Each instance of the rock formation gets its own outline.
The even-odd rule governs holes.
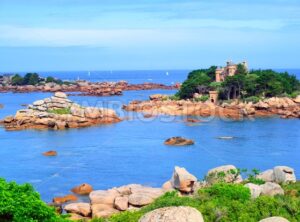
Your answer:
[[[121,120],[116,114],[114,110],[92,107],[83,107],[78,104],[74,103],[68,99],[66,94],[61,92],[57,92],[50,98],[46,98],[42,100],[35,101],[32,105],[29,105],[27,109],[17,111],[16,116],[9,116],[4,119],[4,125],[7,130],[18,130],[30,128],[35,129],[47,129],[62,130],[68,128],[77,128],[90,126],[100,124],[106,124],[115,123],[121,121]]]
[[[143,186],[139,184],[131,184],[106,190],[95,190],[89,193],[89,201],[76,203],[77,197],[73,195],[68,195],[64,197],[58,197],[53,199],[54,204],[61,204],[70,201],[74,202],[64,206],[64,210],[69,213],[71,213],[71,218],[75,220],[88,220],[92,218],[108,218],[114,214],[126,211],[138,210],[152,203],[161,196],[170,191],[177,191],[179,195],[193,195],[196,191],[205,187],[209,187],[216,181],[216,177],[208,177],[203,181],[197,181],[196,177],[188,172],[185,168],[175,167],[173,174],[170,180],[165,183],[161,188],[155,188]],[[190,222],[203,221],[203,218],[200,212],[193,208],[179,206],[181,207],[169,207],[157,209],[144,215],[138,222],[165,222],[188,221]],[[272,196],[277,195],[283,195],[284,191],[278,183],[274,182],[266,182],[265,184],[259,185],[248,183],[243,186],[249,188],[252,198],[256,198],[262,195]],[[242,180],[239,173],[235,174],[237,168],[232,165],[224,165],[208,171],[208,175],[216,175],[215,173],[225,173],[223,177],[222,182],[232,183],[241,182]],[[294,172],[292,168],[286,167],[275,167],[274,169],[287,169]],[[83,185],[75,187],[77,190],[87,185]],[[272,221],[271,219],[267,220],[265,221]]]
[[[178,146],[193,145],[194,143],[194,141],[190,139],[188,139],[181,137],[174,137],[167,139],[164,143],[165,145]]]
[[[199,211],[194,208],[190,207],[185,207],[182,206],[178,207],[170,207],[160,208],[150,212],[144,215],[139,221],[140,222],[204,222],[203,216],[202,215]]]
[[[146,101],[133,101],[127,105],[124,105],[123,108],[128,111],[142,112],[154,115],[163,114],[167,115],[184,116],[216,116],[221,118],[225,118],[234,119],[240,120],[246,117],[266,117],[271,116],[278,115],[283,118],[300,118],[300,103],[295,100],[288,98],[278,98],[276,97],[262,100],[255,104],[251,102],[247,103],[240,102],[226,103],[219,105],[209,102],[198,102],[187,100],[182,100],[176,101],[168,99],[163,98],[159,99],[159,96],[155,96],[154,99]]]

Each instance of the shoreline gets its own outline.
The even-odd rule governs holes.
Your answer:
[[[295,100],[285,97],[281,98],[277,97],[273,97],[262,100],[256,103],[249,102],[248,104],[241,101],[234,101],[230,103],[215,104],[210,102],[196,102],[189,100],[178,100],[178,101],[166,99],[164,95],[157,96],[149,99],[151,100],[141,101],[133,101],[128,104],[123,106],[123,109],[127,111],[141,112],[146,115],[153,116],[159,115],[161,114],[179,116],[200,116],[205,117],[214,116],[226,119],[241,120],[244,118],[264,117],[279,116],[284,119],[289,118],[300,118],[300,98],[294,99]]]

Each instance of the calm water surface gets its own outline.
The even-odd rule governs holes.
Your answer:
[[[85,182],[91,184],[97,189],[105,189],[130,183],[140,183],[152,186],[159,186],[170,178],[175,165],[186,167],[192,173],[201,179],[209,168],[225,164],[234,164],[241,168],[257,168],[264,170],[277,165],[288,165],[296,169],[296,174],[300,179],[300,165],[299,161],[300,153],[300,121],[296,119],[284,120],[277,118],[272,118],[241,121],[226,121],[218,119],[203,119],[207,121],[199,124],[185,124],[181,117],[161,117],[154,119],[144,119],[141,115],[134,113],[125,113],[120,109],[121,104],[136,99],[147,99],[149,95],[156,93],[173,94],[175,91],[152,90],[150,91],[129,91],[118,97],[86,97],[74,96],[70,98],[84,105],[95,105],[104,106],[116,109],[121,116],[130,116],[129,120],[124,121],[117,124],[62,131],[43,131],[29,130],[9,132],[0,127],[0,154],[1,158],[0,175],[8,180],[14,180],[21,183],[26,182],[31,182],[41,194],[44,200],[50,201],[53,196],[68,194],[71,187]],[[27,104],[52,95],[48,93],[35,93],[21,94],[5,93],[0,95],[0,103],[6,106],[0,110],[0,118],[14,113],[21,108],[21,104]],[[170,147],[163,145],[164,140],[173,136],[183,136],[196,140],[196,145],[187,147]],[[49,150],[58,150],[58,157],[44,157],[41,153]],[[218,136],[235,136],[234,140],[218,140]]]

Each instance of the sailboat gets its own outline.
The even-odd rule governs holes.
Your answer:
[[[169,72],[166,72],[167,77],[169,74]]]

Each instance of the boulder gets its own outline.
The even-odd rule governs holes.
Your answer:
[[[54,96],[58,98],[67,99],[67,95],[65,93],[61,92],[55,92]]]
[[[171,181],[169,181],[165,182],[162,186],[162,189],[165,191],[170,191],[174,189],[174,188]]]
[[[82,195],[86,195],[90,194],[93,190],[93,187],[90,185],[86,183],[82,184],[71,189],[72,192],[76,194]]]
[[[261,179],[266,182],[273,182],[275,181],[275,177],[274,172],[272,169],[268,169],[270,170],[267,170],[263,172],[262,172],[256,176],[256,178]]]
[[[74,213],[84,216],[89,216],[91,213],[91,207],[89,203],[70,203],[72,204],[67,204],[64,208],[65,211],[69,213]]]
[[[277,166],[273,168],[275,181],[277,183],[295,183],[296,181],[296,177],[294,171],[294,169],[286,166]]]
[[[140,222],[204,222],[204,220],[202,214],[197,210],[195,208],[187,207],[179,206],[181,207],[170,207],[160,208],[150,212],[144,215],[139,221]]]
[[[151,100],[164,100],[169,98],[169,96],[160,94],[152,94],[154,95],[150,95],[149,98]]]
[[[114,207],[119,210],[122,211],[124,211],[128,209],[129,201],[128,197],[126,196],[122,196],[124,197],[117,197],[115,198]]]
[[[71,216],[67,218],[72,221],[79,221],[81,222],[90,221],[90,218],[81,216],[81,215],[74,213],[70,213],[69,215]]]
[[[299,103],[300,103],[300,95],[298,95],[294,100],[294,102]]]
[[[193,145],[194,143],[194,141],[192,140],[181,137],[173,137],[168,139],[163,143],[166,145],[178,146]]]
[[[38,100],[34,102],[33,103],[34,106],[39,106],[44,105],[45,101],[44,103],[44,100]]]
[[[120,196],[120,193],[116,190],[113,189],[109,190],[102,190],[92,191],[89,195],[90,200],[93,205],[96,204],[103,204],[110,205],[112,206],[116,197]]]
[[[197,180],[197,178],[193,175],[188,172],[185,168],[181,168],[177,166],[175,167],[170,183],[171,181],[172,186],[182,192],[184,192],[188,193],[193,192],[193,188],[194,184]]]
[[[268,217],[270,218],[266,218],[259,221],[260,222],[290,222],[288,220],[282,217]]]
[[[280,195],[284,195],[284,191],[281,187],[281,186],[276,183],[268,182],[264,183],[266,184],[260,185],[260,186],[262,190],[261,189],[261,194],[264,195],[271,196]]]
[[[46,156],[57,156],[57,151],[46,151],[48,152],[44,152],[43,155]]]
[[[249,188],[251,194],[251,198],[255,199],[255,198],[259,197],[262,191],[262,188],[258,185],[252,183],[248,183],[244,185],[245,187]]]
[[[14,119],[14,117],[12,116],[8,116],[4,118],[4,123],[11,123]]]
[[[59,197],[54,197],[53,199],[53,203],[58,204],[67,203],[65,202],[73,201],[77,201],[78,197],[77,199],[77,196],[70,194],[65,196]]]
[[[104,204],[94,204],[91,206],[92,210],[92,217],[95,218],[106,218],[112,216],[114,214],[118,213],[119,211],[112,206],[114,205]]]
[[[131,194],[129,195],[129,199],[128,201],[131,205],[140,207],[143,206],[147,205],[151,203],[157,198],[164,194],[163,190],[159,188],[145,187],[134,187],[136,188],[131,188]]]
[[[242,182],[242,178],[241,175],[238,174],[238,171],[236,167],[232,165],[225,165],[223,166],[217,167],[209,170],[206,176],[206,180],[209,184],[213,184],[219,182],[224,182],[222,181],[229,183],[238,183]]]
[[[101,117],[101,113],[100,113],[98,108],[92,107],[88,107],[84,109],[84,114],[86,118],[96,119]]]

